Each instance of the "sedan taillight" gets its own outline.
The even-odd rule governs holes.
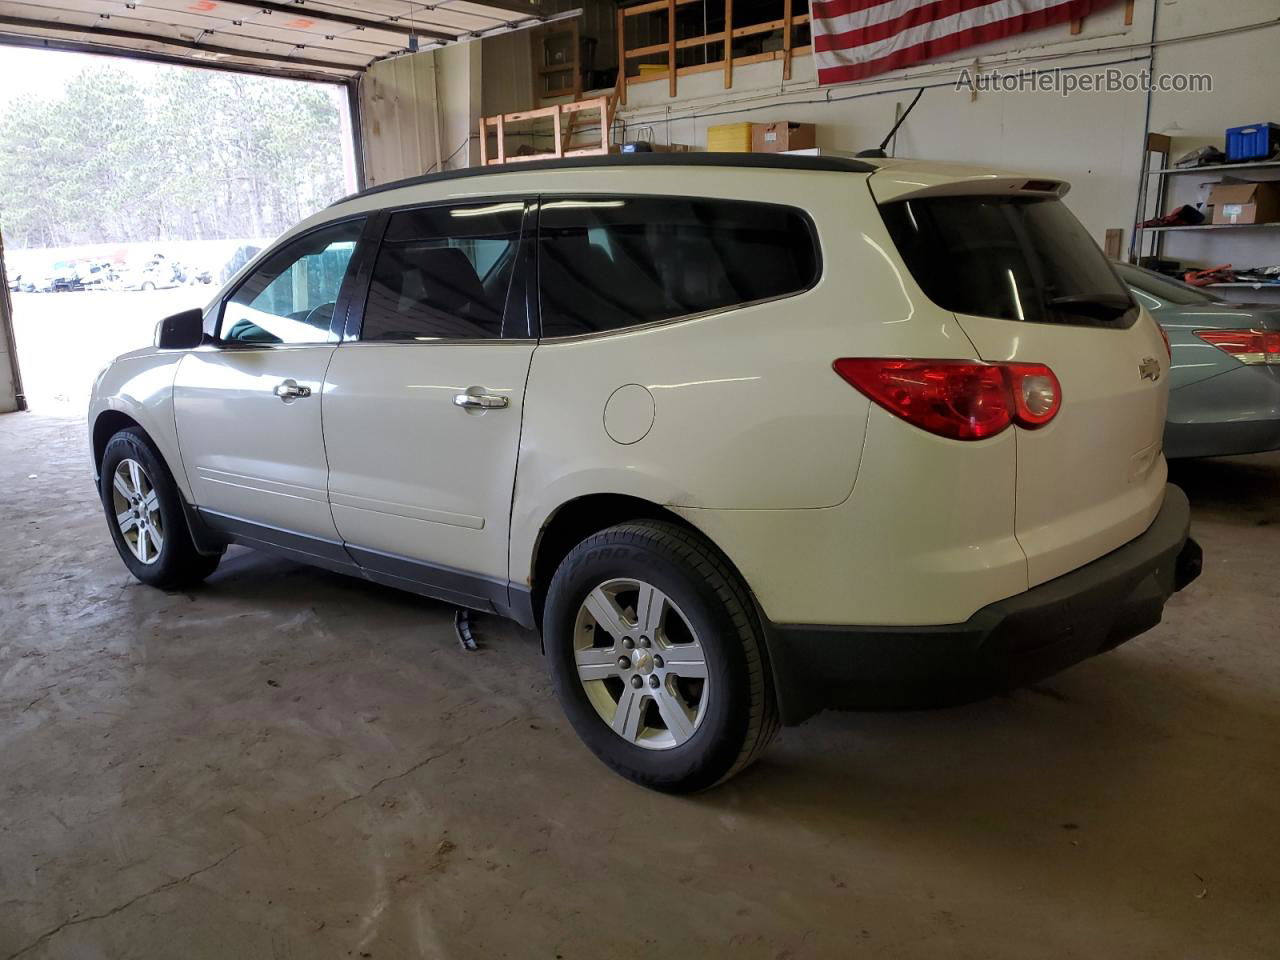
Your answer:
[[[1248,330],[1204,330],[1194,331],[1197,337],[1229,354],[1242,363],[1247,364],[1280,364],[1280,331]]]
[[[1061,407],[1061,385],[1049,367],[1042,364],[988,364],[976,361],[873,358],[841,358],[832,363],[837,374],[878,404],[904,420],[938,435],[959,440],[978,440],[997,435],[1013,424],[1034,430],[1051,422]]]

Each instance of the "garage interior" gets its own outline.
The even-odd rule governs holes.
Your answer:
[[[202,588],[165,594],[132,580],[105,533],[82,416],[29,404],[23,390],[20,304],[0,286],[0,707],[0,957],[514,957],[747,956],[1274,958],[1280,948],[1280,629],[1280,452],[1172,462],[1169,478],[1188,493],[1205,562],[1202,578],[1170,601],[1162,625],[1117,649],[1032,686],[962,707],[916,712],[826,712],[783,734],[751,770],[715,790],[685,798],[650,793],[612,775],[580,745],[554,699],[536,634],[496,617],[475,617],[480,650],[460,650],[451,606],[236,547]],[[0,0],[0,81],[9,49],[73,51],[335,84],[347,95],[358,186],[541,153],[640,148],[704,150],[748,124],[811,124],[819,152],[874,148],[923,87],[924,93],[888,148],[896,155],[1020,170],[1070,181],[1069,207],[1115,257],[1170,257],[1198,268],[1280,262],[1274,230],[1137,231],[1134,224],[1196,202],[1197,178],[1159,174],[1191,149],[1224,143],[1224,130],[1276,117],[1280,15],[1273,0],[1120,0],[1084,17],[854,82],[819,87],[808,29],[787,0],[781,28],[733,27],[732,56],[678,40],[668,12],[695,0],[620,6],[606,0],[237,3],[224,0]],[[963,72],[999,70],[1210,75],[1211,92],[976,91],[956,85]],[[1231,301],[1278,303],[1280,287],[1240,281],[1215,292]],[[558,104],[601,99],[599,120],[569,121]],[[1280,160],[1250,173],[1258,181],[1280,180]],[[571,66],[549,52],[568,35]]]

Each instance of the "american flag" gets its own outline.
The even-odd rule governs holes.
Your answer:
[[[819,84],[835,84],[857,80],[1009,36],[1086,16],[1115,0],[811,0],[813,46]]]

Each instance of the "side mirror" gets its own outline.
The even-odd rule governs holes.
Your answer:
[[[190,309],[167,317],[160,321],[156,329],[155,346],[162,349],[191,349],[200,345],[204,340],[204,315],[201,309]]]

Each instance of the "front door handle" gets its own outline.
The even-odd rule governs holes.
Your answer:
[[[463,392],[455,395],[453,399],[454,405],[467,409],[477,409],[481,410],[506,408],[509,404],[509,397],[480,393]]]
[[[274,387],[273,393],[284,402],[289,402],[295,399],[310,397],[312,392],[310,386],[300,385],[293,379],[287,379]]]

